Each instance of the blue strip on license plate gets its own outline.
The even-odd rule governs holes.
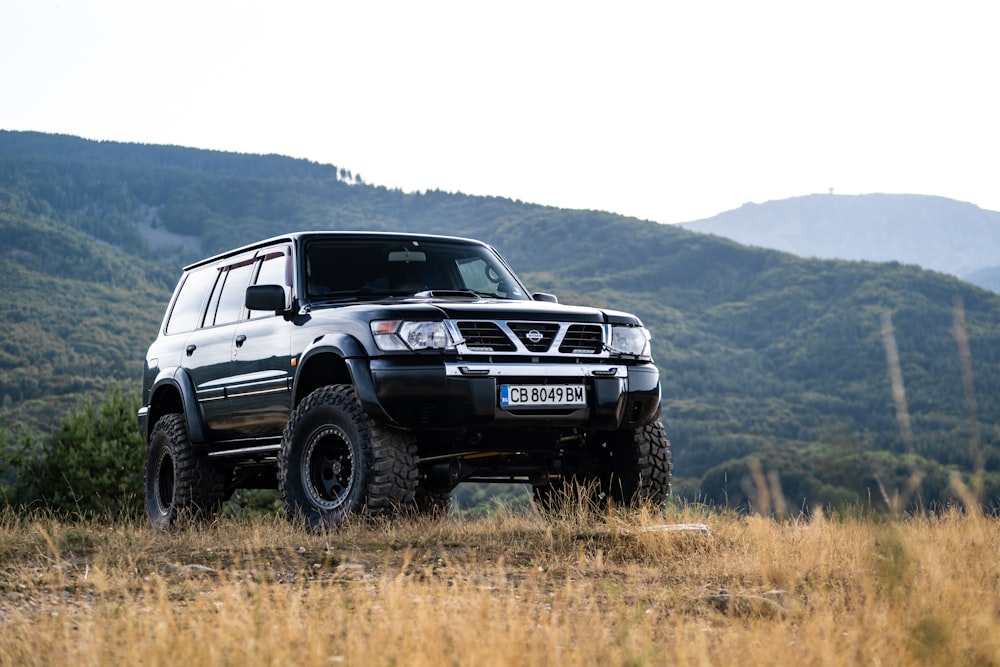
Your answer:
[[[500,406],[505,408],[528,407],[586,407],[586,390],[584,385],[500,385]]]

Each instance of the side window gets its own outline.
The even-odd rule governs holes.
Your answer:
[[[185,278],[172,308],[165,330],[169,334],[189,332],[200,326],[202,322],[203,309],[207,293],[213,288],[218,271],[212,268],[203,268],[189,272]]]
[[[286,254],[279,252],[265,255],[257,278],[254,283],[257,285],[277,285],[288,286],[288,282],[286,272],[287,267]]]
[[[248,260],[237,264],[229,266],[222,273],[220,280],[224,280],[218,302],[213,323],[217,325],[233,323],[239,320],[245,308],[245,292],[248,285],[254,264],[254,260]]]
[[[282,251],[268,253],[263,257],[258,274],[254,281],[254,285],[280,285],[286,289],[286,300],[289,285],[288,264],[288,256]],[[251,311],[250,316],[252,318],[275,315],[273,311]]]

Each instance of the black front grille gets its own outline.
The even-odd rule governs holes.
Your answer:
[[[560,353],[575,354],[585,353],[592,354],[599,354],[603,347],[603,337],[602,328],[597,325],[584,325],[576,324],[569,327],[559,348]]]
[[[514,344],[497,324],[487,321],[468,321],[458,323],[458,328],[464,340],[465,345],[471,350],[476,351],[511,352],[517,350]]]
[[[559,330],[559,325],[555,323],[521,322],[508,322],[509,327],[528,350],[532,352],[547,352]]]

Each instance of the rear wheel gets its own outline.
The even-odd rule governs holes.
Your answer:
[[[417,479],[416,439],[410,433],[386,427],[366,416],[351,385],[329,385],[316,390],[304,399],[293,413],[285,430],[278,460],[278,478],[279,490],[287,515],[293,520],[301,520],[314,529],[327,529],[339,526],[349,515],[362,513],[371,516],[391,514],[413,505]]]
[[[195,452],[188,437],[184,414],[167,414],[157,421],[150,435],[144,478],[146,512],[151,522],[157,528],[167,528],[187,518],[209,519],[219,512],[225,495],[226,474],[204,456]]]

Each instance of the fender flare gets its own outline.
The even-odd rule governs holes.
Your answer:
[[[299,368],[306,368],[310,358],[320,354],[334,354],[344,362],[347,372],[365,411],[369,414],[377,416],[384,420],[391,422],[378,399],[368,363],[369,355],[363,344],[354,337],[347,334],[332,334],[319,337],[301,353],[297,364]],[[299,382],[301,374],[297,372],[293,381],[292,396],[299,396]]]
[[[192,443],[201,444],[206,442],[204,423],[201,409],[198,403],[193,383],[187,371],[181,367],[162,369],[155,379],[151,388],[150,396],[155,397],[158,391],[165,386],[170,386],[177,390],[180,396],[189,438]]]

